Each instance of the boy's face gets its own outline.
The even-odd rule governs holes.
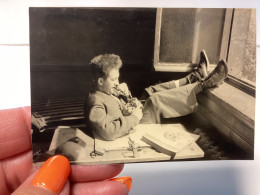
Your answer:
[[[102,78],[100,78],[99,85],[99,90],[107,94],[111,95],[113,92],[113,88],[120,83],[119,82],[118,80],[119,78],[119,69],[112,69],[109,73],[106,79]]]

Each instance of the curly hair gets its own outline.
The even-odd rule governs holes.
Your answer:
[[[112,69],[120,69],[122,66],[122,62],[119,56],[114,54],[104,54],[96,56],[92,59],[90,65],[91,71],[93,78],[93,84],[96,85],[97,83],[98,78],[104,78],[106,79],[109,73]]]

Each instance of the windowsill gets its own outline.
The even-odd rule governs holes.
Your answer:
[[[254,123],[255,119],[255,97],[252,96],[240,90],[233,86],[226,83],[223,83],[221,86],[212,90],[207,90],[207,92],[204,92],[209,96],[213,96],[211,97],[216,99],[215,100],[221,102],[219,103],[225,104],[222,106],[226,107],[232,111],[232,113],[240,115],[245,119],[253,123]]]
[[[236,144],[244,150],[248,152],[253,155],[254,147],[254,132],[255,110],[255,97],[252,96],[238,89],[233,86],[226,83],[223,83],[219,88],[209,89],[199,95],[198,98],[199,106],[198,113],[202,116],[207,119],[207,121],[217,128],[225,137]]]
[[[154,64],[154,67],[155,71],[164,72],[190,72],[196,68],[197,66],[196,64],[186,63],[176,63],[162,62],[158,62]],[[216,66],[216,64],[210,64],[209,69],[210,73]]]

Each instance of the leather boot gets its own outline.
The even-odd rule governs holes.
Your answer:
[[[227,77],[228,73],[228,69],[226,61],[222,59],[222,60],[219,61],[215,69],[209,74],[205,80],[200,83],[202,88],[202,90],[209,88],[211,88],[216,87],[223,83],[224,79]]]
[[[196,70],[191,73],[187,76],[187,78],[189,82],[189,83],[193,83],[197,81],[203,81],[208,75],[208,71],[209,63],[207,55],[205,51],[206,50],[202,50],[200,53],[200,59],[199,64]]]

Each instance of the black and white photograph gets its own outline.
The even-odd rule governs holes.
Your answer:
[[[33,155],[33,163],[40,164],[56,154],[65,155],[72,164],[86,164],[90,165],[171,161],[254,160],[256,72],[256,9],[244,8],[171,8],[75,7],[29,7],[30,63],[31,95],[31,120]]]

